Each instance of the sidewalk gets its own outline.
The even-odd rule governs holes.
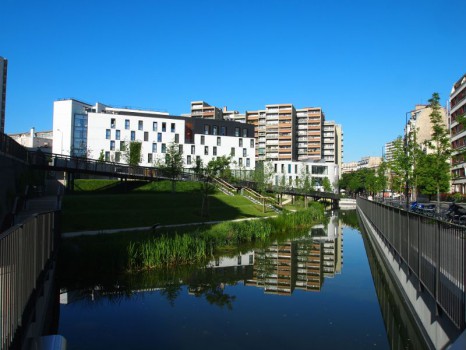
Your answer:
[[[23,222],[30,217],[38,213],[51,211],[60,209],[61,201],[57,195],[53,196],[49,195],[45,196],[28,199],[25,205],[25,208],[15,215],[15,224],[19,224]]]
[[[87,231],[81,231],[62,233],[61,236],[63,238],[70,238],[82,236],[89,236],[103,234],[110,234],[122,232],[133,231],[144,231],[155,230],[163,228],[170,228],[181,227],[196,226],[209,225],[216,224],[224,222],[237,222],[270,218],[277,216],[273,215],[275,216],[246,218],[231,220],[225,220],[200,222],[180,224],[175,224],[165,225],[155,224],[151,226],[143,227],[128,228],[110,229],[97,230]]]

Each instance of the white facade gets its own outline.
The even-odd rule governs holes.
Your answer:
[[[334,192],[337,192],[337,182],[339,178],[339,168],[337,164],[322,162],[285,161],[273,161],[272,164],[273,173],[269,181],[273,185],[281,186],[282,185],[299,188],[307,176],[310,183],[314,178],[315,184],[315,190],[320,191],[324,190],[322,184],[323,178],[328,178]]]
[[[231,156],[230,168],[252,170],[255,166],[255,146],[253,128],[240,123],[217,120],[206,120],[199,118],[191,118],[171,116],[167,113],[109,107],[98,103],[94,106],[74,100],[63,100],[54,102],[53,131],[54,136],[53,153],[57,154],[86,156],[91,159],[98,159],[103,154],[105,161],[124,163],[123,153],[127,145],[132,141],[141,141],[141,166],[153,166],[164,161],[166,151],[170,144],[177,143],[183,152],[184,166],[189,167],[194,166],[197,156],[206,164],[218,156]]]
[[[44,152],[49,153],[52,151],[53,134],[52,131],[36,132],[34,128],[30,128],[32,129],[28,132],[16,134],[10,134],[9,136],[21,145],[28,148],[37,150],[39,149]]]

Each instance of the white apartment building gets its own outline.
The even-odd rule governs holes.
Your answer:
[[[183,153],[184,166],[189,167],[194,166],[196,159],[201,159],[206,164],[217,157],[224,156],[231,156],[231,169],[237,169],[254,170],[255,166],[255,151],[254,130],[252,126],[237,122],[220,120],[213,118],[209,119],[172,116],[167,113],[153,111],[111,107],[100,103],[92,105],[72,99],[54,101],[53,124],[53,153],[66,155],[83,156],[97,160],[102,153],[106,161],[123,162],[123,153],[131,141],[141,142],[141,166],[153,166],[164,162],[166,151],[170,144],[176,143]]]
[[[343,134],[342,127],[334,121],[325,121],[323,125],[322,138],[323,136],[323,159],[327,162],[337,164],[339,168],[339,173],[342,173],[341,169],[343,157]]]
[[[273,185],[281,186],[282,185],[294,187],[301,187],[303,182],[307,176],[310,183],[313,179],[315,183],[315,190],[319,191],[323,191],[324,189],[322,185],[324,178],[328,178],[334,192],[337,192],[337,182],[339,178],[339,169],[338,165],[319,161],[272,161],[273,173],[269,181]]]
[[[452,151],[453,149],[451,168],[452,174],[452,186],[451,190],[454,192],[466,193],[466,161],[464,156],[464,152],[466,145],[466,129],[462,124],[458,122],[458,116],[466,116],[466,73],[453,85],[450,96],[449,101],[450,108],[449,113],[449,120]]]

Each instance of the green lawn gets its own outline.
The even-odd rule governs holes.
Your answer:
[[[156,223],[165,224],[175,224],[222,220],[228,220],[249,217],[275,215],[271,210],[262,214],[262,207],[254,204],[241,196],[228,196],[218,191],[209,197],[210,216],[206,219],[200,216],[202,198],[199,188],[199,183],[187,182],[177,182],[177,192],[171,194],[171,183],[167,181],[155,182],[148,184],[133,182],[129,181],[126,185],[128,192],[122,193],[124,186],[115,181],[103,180],[77,180],[75,185],[77,190],[76,194],[65,195],[62,210],[62,228],[64,232],[150,226]]]

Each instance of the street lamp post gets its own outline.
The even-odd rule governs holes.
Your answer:
[[[416,116],[419,112],[428,108],[430,107],[428,106],[424,106],[421,108],[416,109],[406,112],[405,115],[405,120],[404,151],[407,158],[408,156],[408,151],[409,153],[408,144],[408,138],[412,131],[410,126],[409,132],[408,129],[408,114],[412,116]],[[405,180],[405,193],[406,209],[409,210],[409,204],[410,200],[409,195],[409,167],[414,167],[414,164],[410,164],[408,160],[406,165]]]

